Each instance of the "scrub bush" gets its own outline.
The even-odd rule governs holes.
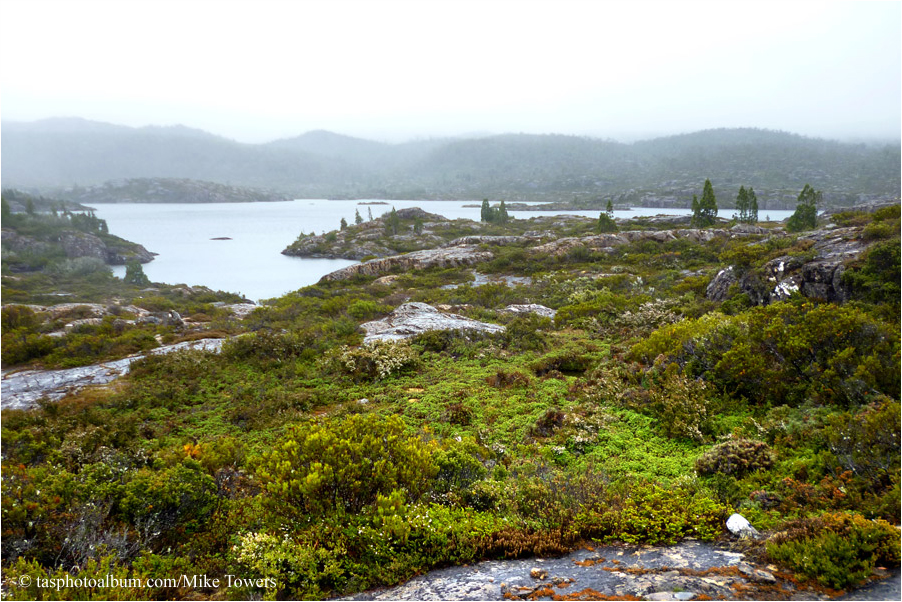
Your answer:
[[[872,521],[853,513],[827,513],[819,517],[802,519],[788,523],[784,531],[773,537],[767,544],[767,555],[771,560],[785,565],[802,577],[813,578],[823,585],[837,589],[845,588],[858,583],[869,577],[875,565],[898,566],[900,559],[900,545],[898,530],[887,522],[879,519]]]
[[[380,380],[413,366],[417,363],[418,355],[407,341],[377,341],[355,348],[344,346],[327,356],[324,363],[327,369],[347,375],[358,381],[365,380]]]
[[[257,474],[274,500],[293,510],[316,516],[334,513],[355,513],[375,503],[378,495],[388,495],[395,490],[403,490],[411,502],[418,500],[431,486],[438,469],[433,455],[435,447],[418,438],[405,435],[404,423],[396,416],[384,419],[377,416],[358,414],[345,419],[318,424],[306,424],[289,427],[282,440],[258,460]]]
[[[726,517],[731,513],[731,508],[699,493],[681,489],[667,489],[655,484],[637,486],[621,500],[619,511],[608,516],[610,534],[606,539],[617,539],[628,543],[673,544],[686,537],[693,537],[704,540],[713,540],[723,532]]]
[[[744,439],[733,439],[717,445],[698,458],[696,462],[696,469],[699,474],[707,475],[720,474],[731,475],[739,477],[758,470],[766,470],[772,467],[774,463],[773,453],[765,442]]]

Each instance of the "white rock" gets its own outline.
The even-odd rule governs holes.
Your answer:
[[[727,519],[726,526],[729,531],[735,535],[742,537],[752,537],[758,535],[758,531],[742,516],[738,513],[734,513]]]
[[[424,303],[411,302],[403,304],[394,310],[392,314],[381,320],[367,322],[360,326],[366,331],[365,344],[377,340],[398,340],[408,338],[424,332],[435,330],[469,330],[490,333],[504,332],[505,328],[499,325],[481,322],[455,314],[447,314],[439,312],[436,308]]]

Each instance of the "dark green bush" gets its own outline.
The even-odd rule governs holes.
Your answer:
[[[720,474],[731,475],[739,477],[754,471],[770,469],[774,463],[773,453],[765,442],[742,439],[732,439],[723,443],[716,445],[696,460],[696,469],[699,474],[705,475]]]
[[[902,265],[899,240],[877,243],[870,247],[860,259],[842,274],[842,283],[849,287],[852,297],[875,303],[886,303],[898,309],[902,289],[900,289],[900,273],[902,273]]]
[[[735,316],[708,314],[697,320],[687,320],[660,328],[630,350],[630,356],[647,364],[655,362],[661,355],[666,363],[676,363],[687,376],[700,377],[739,396],[758,402],[798,404],[808,399],[842,405],[864,403],[876,392],[894,396],[899,389],[899,340],[897,328],[876,319],[860,309],[848,305],[818,304],[798,299],[762,307],[756,307]]]
[[[899,402],[885,396],[856,412],[840,412],[830,415],[827,419],[825,434],[831,451],[843,469],[851,471],[862,479],[872,491],[879,492],[891,487],[894,480],[898,482],[900,467],[900,443],[899,434],[902,429],[900,418],[902,411]]]

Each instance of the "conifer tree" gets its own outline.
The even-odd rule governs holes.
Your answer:
[[[806,184],[798,197],[798,202],[797,207],[794,213],[787,221],[786,229],[791,232],[797,232],[816,228],[817,224],[817,209],[822,200],[822,192],[816,191],[808,184]]]
[[[363,218],[360,214],[358,209],[355,209],[355,224],[359,225],[363,222]]]
[[[701,201],[694,197],[693,200],[693,223],[698,227],[707,227],[713,225],[716,220],[718,210],[712,184],[707,178],[704,185]]]
[[[373,217],[371,207],[368,207],[368,221],[373,221]]]
[[[500,223],[506,223],[509,221],[509,217],[504,200],[502,200],[497,210],[497,221]]]
[[[150,280],[145,274],[141,265],[137,260],[129,260],[126,265],[126,273],[123,279],[124,282],[139,286],[146,286],[150,284]]]
[[[749,199],[748,194],[744,186],[741,186],[736,199],[735,208],[738,213],[734,214],[733,218],[741,223],[748,223],[749,219]]]
[[[599,214],[599,219],[596,226],[596,232],[603,233],[616,232],[618,229],[616,223],[608,212],[603,212]]]
[[[399,217],[395,208],[393,207],[390,213],[385,222],[386,230],[389,235],[396,235],[400,229],[401,223],[400,217]]]
[[[749,210],[748,215],[749,219],[748,223],[754,224],[758,222],[758,205],[757,198],[751,186],[748,191],[749,206]]]
[[[348,225],[347,222],[343,216],[340,221],[340,230],[343,231],[347,228]]]
[[[614,216],[614,211],[612,201],[609,199],[607,202],[606,209],[606,213],[609,218],[613,220]]]
[[[484,222],[489,223],[493,221],[492,209],[491,208],[488,199],[483,199],[481,207],[481,221]]]

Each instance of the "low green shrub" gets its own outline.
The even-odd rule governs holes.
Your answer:
[[[729,506],[720,503],[701,493],[688,491],[680,488],[667,489],[655,484],[635,486],[620,503],[619,511],[607,513],[602,521],[607,523],[608,534],[606,539],[623,541],[628,543],[673,544],[687,536],[705,540],[713,540],[720,536],[724,528],[725,520],[732,510]]]
[[[869,577],[875,565],[898,566],[900,559],[900,544],[898,530],[889,523],[882,520],[869,520],[856,513],[827,513],[819,517],[802,519],[786,524],[784,531],[773,537],[767,544],[767,554],[770,560],[785,565],[802,577],[815,579],[823,585],[837,589],[842,589],[859,583]]]
[[[231,551],[245,578],[249,577],[263,585],[265,599],[282,599],[286,596],[293,597],[299,594],[307,599],[320,599],[344,578],[345,570],[340,559],[344,552],[340,545],[330,548],[312,545],[308,542],[298,541],[286,534],[281,536],[262,532],[250,532],[240,536]]]
[[[434,456],[434,445],[406,435],[403,422],[396,416],[383,419],[374,415],[357,414],[342,420],[329,421],[322,424],[306,424],[289,427],[280,442],[256,461],[258,475],[271,497],[280,505],[296,512],[319,516],[329,513],[354,513],[374,504],[378,495],[388,495],[395,490],[403,490],[411,503],[417,500],[431,487],[438,469]]]

